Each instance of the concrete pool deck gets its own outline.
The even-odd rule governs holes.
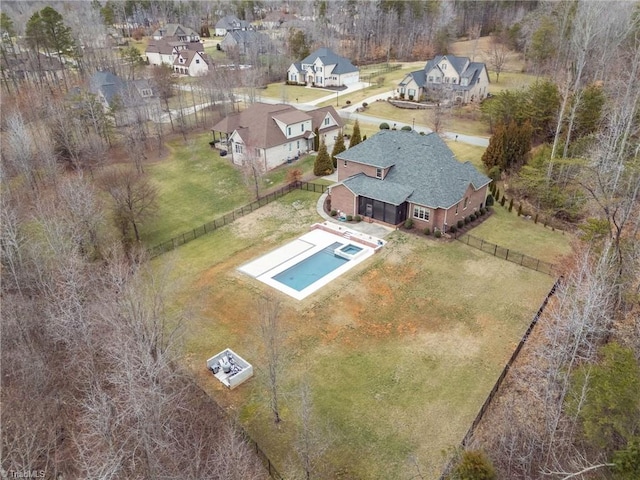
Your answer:
[[[286,244],[239,267],[239,271],[248,275],[298,300],[304,299],[368,258],[384,245],[385,241],[377,237],[365,234],[340,225],[325,223],[312,225],[312,230],[293,241]],[[297,265],[330,246],[338,241],[343,246],[351,243],[362,248],[363,252],[321,277],[299,291],[284,284],[274,278],[279,274]]]

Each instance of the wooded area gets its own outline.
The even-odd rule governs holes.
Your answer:
[[[2,110],[0,121],[1,150],[2,344],[2,468],[4,472],[45,471],[48,478],[192,478],[247,479],[267,477],[264,469],[240,433],[180,366],[180,332],[190,312],[168,310],[164,301],[172,288],[164,273],[150,269],[138,227],[156,214],[159,192],[145,169],[150,157],[162,154],[168,136],[182,136],[187,149],[189,131],[206,129],[236,106],[237,86],[248,88],[248,103],[255,101],[258,87],[284,79],[287,66],[303,52],[327,46],[358,63],[421,60],[447,53],[452,40],[492,35],[495,47],[489,66],[499,80],[504,67],[504,47],[522,56],[526,71],[539,79],[527,89],[501,91],[479,107],[494,133],[483,158],[489,176],[529,211],[548,213],[578,234],[572,256],[563,263],[561,287],[500,396],[469,447],[482,452],[462,455],[452,478],[478,478],[472,466],[493,464],[495,478],[639,478],[640,470],[640,11],[638,2],[578,1],[332,1],[300,2],[135,0],[94,2],[3,2],[0,22]],[[275,12],[297,20],[277,37],[267,55],[254,52],[241,60],[257,67],[243,76],[239,70],[218,68],[190,82],[177,81],[170,69],[145,66],[138,48],[117,46],[116,37],[131,41],[135,32],[148,36],[158,25],[178,22],[202,32],[211,30],[217,19],[229,13],[253,22]],[[168,121],[149,121],[137,105],[123,103],[109,112],[86,89],[90,76],[105,69],[129,80],[149,78]],[[269,358],[269,399],[275,423],[279,422],[280,336],[277,304],[265,305],[261,331]],[[309,478],[315,478],[322,441],[303,428],[296,449]],[[305,384],[301,389],[301,419],[310,416],[311,394]],[[331,154],[320,146],[323,163],[316,174],[331,170]],[[116,113],[132,108],[133,122],[118,125]],[[184,108],[206,103],[211,106],[187,117]]]

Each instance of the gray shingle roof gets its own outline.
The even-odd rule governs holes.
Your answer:
[[[433,208],[448,208],[461,200],[470,184],[477,190],[490,182],[489,178],[481,173],[469,162],[462,163],[457,161],[453,153],[437,134],[421,135],[413,131],[405,131],[381,130],[372,137],[338,155],[337,158],[382,168],[390,168],[383,180],[371,178],[363,179],[361,174],[345,179],[343,184],[359,195],[375,198],[397,205],[406,201]]]
[[[469,78],[468,85],[464,86],[457,84],[446,84],[456,90],[468,90],[473,87],[482,71],[485,67],[485,63],[475,62],[469,62],[469,57],[459,57],[451,55],[438,55],[426,63],[424,69],[411,72],[407,75],[412,77],[418,86],[423,87],[426,85],[427,73],[435,67],[438,68],[439,63],[443,58],[447,58],[459,75],[464,78]],[[435,87],[440,84],[434,84]],[[400,85],[404,85],[404,81]]]
[[[409,196],[413,193],[414,188],[406,185],[399,184],[394,182],[370,177],[361,173],[345,179],[342,183],[354,193],[359,196],[364,196],[395,205],[399,205],[406,201]]]
[[[340,56],[336,54],[331,50],[327,48],[320,48],[312,53],[300,62],[300,64],[311,64],[315,62],[317,58],[321,58],[324,65],[336,65],[332,73],[335,74],[341,74],[358,71],[358,69],[351,63],[349,59]]]

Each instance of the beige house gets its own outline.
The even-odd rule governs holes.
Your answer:
[[[416,101],[421,101],[430,99],[439,101],[449,100],[459,103],[468,103],[484,99],[487,95],[490,81],[486,67],[484,63],[470,61],[469,57],[459,57],[452,55],[442,55],[428,61],[424,69],[411,72],[398,84],[397,92],[401,98]]]
[[[171,66],[174,72],[191,76],[198,76],[206,74],[212,64],[210,57],[204,53],[204,45],[200,42],[187,42],[178,40],[177,37],[165,37],[158,40],[151,40],[145,51],[147,62],[151,65],[160,65],[165,64]]]
[[[159,40],[168,37],[175,38],[179,41],[184,42],[199,42],[200,38],[197,32],[188,27],[185,27],[179,24],[168,24],[159,28],[152,35],[153,40]]]
[[[242,165],[250,161],[256,163],[262,171],[268,171],[280,165],[294,161],[301,155],[314,150],[315,129],[318,128],[318,134],[331,150],[343,125],[343,121],[332,106],[319,108],[311,111],[303,112],[289,105],[257,103],[243,111],[229,115],[216,124],[212,129],[214,142],[229,153],[234,164]]]
[[[488,185],[492,180],[481,173],[469,162],[460,163],[438,134],[422,135],[414,131],[381,130],[370,138],[338,155],[338,183],[328,188],[332,209],[338,210],[347,215],[357,215],[380,222],[396,226],[411,218],[417,228],[446,231],[461,220],[485,206]]]

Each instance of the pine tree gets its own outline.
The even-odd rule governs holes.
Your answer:
[[[353,128],[353,132],[350,141],[350,148],[362,142],[360,129],[359,122],[356,118],[356,120]]]
[[[327,150],[326,146],[324,142],[322,142],[319,148],[319,150],[314,163],[314,175],[319,176],[327,175],[333,173],[333,167],[332,162]]]
[[[345,151],[346,149],[342,132],[338,136],[333,148],[331,156],[333,168],[337,168],[337,160],[336,156]]]

